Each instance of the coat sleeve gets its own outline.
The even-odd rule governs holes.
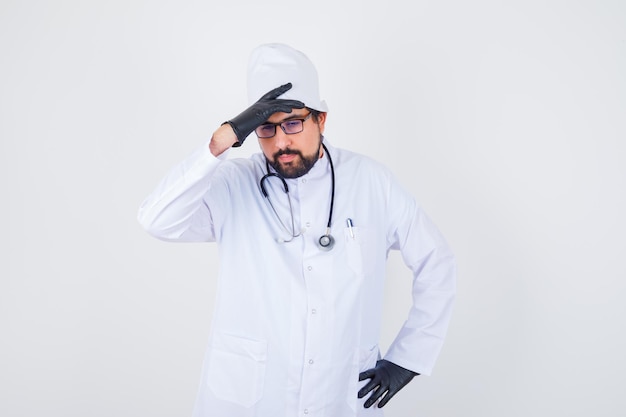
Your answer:
[[[412,197],[392,178],[389,185],[387,202],[392,226],[388,231],[388,243],[391,248],[399,250],[406,265],[412,272],[413,277],[412,292],[412,304],[408,317],[385,356],[390,361],[420,374],[430,375],[443,344],[452,312],[452,307],[456,289],[456,268],[454,256],[440,232]]]
[[[169,241],[198,242],[215,240],[211,211],[204,197],[212,187],[211,180],[225,155],[223,153],[218,159],[212,155],[207,146],[204,146],[170,170],[153,191],[141,204],[138,213],[138,221],[147,232],[158,239]]]

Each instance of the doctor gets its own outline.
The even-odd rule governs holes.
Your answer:
[[[430,374],[442,346],[451,313],[455,289],[455,262],[448,245],[420,206],[384,166],[366,157],[332,146],[323,135],[328,113],[326,103],[320,100],[316,68],[303,53],[281,43],[258,46],[251,54],[248,69],[249,108],[219,127],[208,142],[171,171],[141,205],[138,217],[144,228],[155,237],[169,241],[202,241],[218,243],[220,258],[218,292],[194,417],[314,417],[383,416],[382,407],[417,374]],[[378,348],[387,253],[391,249],[400,251],[404,261],[413,274],[412,302],[407,319],[390,348],[383,354]],[[227,158],[229,148],[240,145],[254,131],[262,152],[247,159]]]

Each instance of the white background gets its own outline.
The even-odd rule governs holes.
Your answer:
[[[626,196],[626,4],[622,1],[337,1],[190,1],[0,1],[0,166],[2,241],[0,271],[0,416],[13,417],[187,416],[191,412],[209,325],[218,259],[215,245],[163,243],[144,234],[135,218],[138,206],[167,169],[203,143],[220,123],[246,108],[245,67],[249,52],[261,42],[285,42],[305,52],[319,68],[322,95],[331,107],[326,135],[333,144],[370,155],[389,166],[413,192],[446,236],[459,260],[458,298],[447,341],[432,377],[418,377],[389,404],[387,416],[617,416],[626,414],[625,308]],[[382,346],[387,346],[402,322],[408,308],[410,276],[395,253],[390,259]],[[253,153],[259,149],[253,138],[233,155]]]

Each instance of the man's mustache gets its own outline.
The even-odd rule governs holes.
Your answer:
[[[298,155],[302,157],[303,157],[302,153],[300,151],[296,150],[288,149],[289,148],[286,149],[277,151],[273,156],[274,156],[274,160],[275,160],[282,155]]]

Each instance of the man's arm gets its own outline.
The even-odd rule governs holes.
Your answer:
[[[435,226],[408,193],[390,176],[389,193],[387,197],[390,225],[388,232],[388,243],[390,248],[400,250],[404,261],[413,274],[412,303],[408,318],[383,359],[377,362],[374,368],[361,373],[360,380],[371,379],[359,392],[359,399],[365,396],[373,390],[364,407],[369,407],[379,399],[378,407],[382,407],[401,389],[417,375],[430,374],[442,346],[450,319],[455,291],[456,270],[454,257],[443,237]]]
[[[145,230],[153,236],[163,240],[172,241],[214,241],[214,235],[212,230],[210,210],[203,200],[210,186],[210,181],[221,161],[212,154],[209,143],[199,149],[172,169],[160,182],[150,195],[142,203],[138,212],[138,220]],[[228,125],[220,128],[231,129]]]
[[[211,222],[210,209],[203,199],[210,186],[210,181],[226,151],[234,146],[240,146],[251,132],[276,112],[291,112],[293,108],[302,108],[305,104],[294,100],[283,100],[277,98],[292,87],[289,82],[270,91],[236,117],[222,124],[213,134],[210,142],[174,168],[170,172],[141,204],[137,218],[147,232],[161,240],[178,241],[211,241],[215,239]]]
[[[393,248],[399,249],[404,262],[413,274],[412,303],[408,317],[385,356],[386,359],[398,365],[423,375],[430,375],[443,345],[451,316],[456,289],[456,263],[452,251],[438,229],[417,203],[411,198],[410,202],[398,211],[398,226],[392,235]]]

